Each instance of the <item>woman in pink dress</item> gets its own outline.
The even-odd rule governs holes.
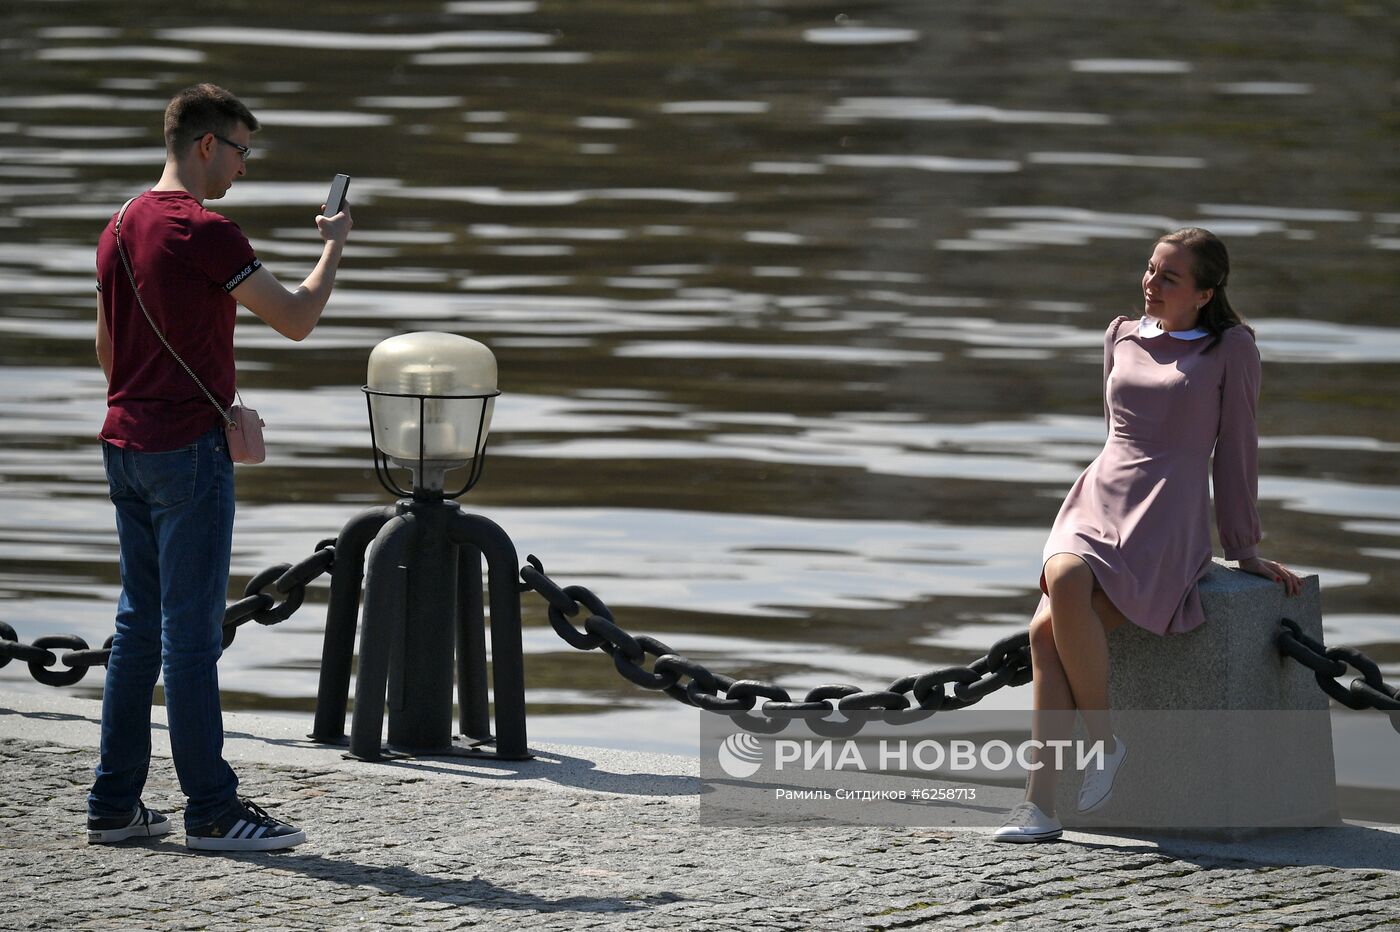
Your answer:
[[[1196,584],[1211,569],[1210,501],[1213,478],[1216,521],[1226,559],[1237,560],[1241,570],[1282,582],[1290,596],[1301,590],[1295,573],[1258,555],[1256,410],[1260,380],[1260,361],[1253,334],[1225,297],[1230,261],[1222,241],[1206,230],[1188,227],[1158,239],[1143,276],[1144,309],[1142,319],[1116,318],[1105,334],[1104,399],[1109,438],[1103,450],[1077,480],[1059,512],[1043,553],[1042,598],[1030,624],[1034,705],[1033,738],[1043,741],[1070,737],[1076,711],[1083,717],[1089,741],[1103,741],[1102,766],[1089,765],[1078,800],[1079,812],[1090,812],[1105,804],[1128,748],[1113,736],[1109,721],[1107,633],[1127,621],[1160,635],[1186,632],[1204,622]],[[1051,841],[1062,833],[1055,811],[1056,770],[1047,752],[1044,766],[1031,772],[1026,799],[995,834],[996,840],[1018,842]]]

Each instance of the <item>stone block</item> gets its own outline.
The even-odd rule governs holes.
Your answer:
[[[1311,671],[1279,651],[1275,643],[1282,617],[1293,618],[1310,637],[1322,640],[1320,587],[1317,576],[1306,577],[1301,594],[1288,599],[1280,585],[1218,563],[1198,587],[1207,622],[1189,633],[1161,637],[1129,624],[1110,633],[1110,698],[1115,732],[1130,749],[1109,803],[1099,812],[1078,816],[1075,805],[1080,780],[1077,774],[1061,781],[1057,807],[1066,825],[1193,831],[1222,829],[1235,835],[1270,827],[1338,824],[1329,698],[1320,690]]]

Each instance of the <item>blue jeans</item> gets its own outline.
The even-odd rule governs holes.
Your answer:
[[[102,443],[103,457],[116,514],[122,587],[103,700],[100,759],[88,801],[89,816],[112,816],[131,812],[140,801],[150,761],[152,692],[162,668],[170,745],[180,785],[188,800],[184,815],[186,827],[209,823],[236,802],[237,777],[223,758],[223,730],[217,672],[226,602],[234,511],[233,470],[222,429],[216,427],[191,445],[167,452],[141,453]]]

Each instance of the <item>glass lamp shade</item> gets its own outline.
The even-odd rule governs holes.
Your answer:
[[[486,442],[497,392],[497,362],[488,347],[464,336],[437,332],[415,332],[396,336],[379,343],[369,355],[367,383],[376,446],[386,456],[405,465],[423,462],[461,465],[479,455]]]

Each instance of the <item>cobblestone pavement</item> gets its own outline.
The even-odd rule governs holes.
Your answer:
[[[1172,850],[1149,841],[1079,835],[1048,846],[999,846],[984,832],[866,828],[713,828],[696,825],[698,783],[693,776],[627,773],[594,762],[560,782],[521,777],[521,768],[436,761],[369,765],[324,751],[308,762],[273,739],[269,755],[232,754],[246,794],[307,830],[308,842],[289,851],[222,856],[187,851],[180,827],[180,799],[169,760],[154,760],[145,802],[172,815],[176,828],[166,837],[106,846],[85,845],[82,813],[96,753],[60,727],[77,718],[92,739],[96,708],[79,716],[18,711],[0,695],[0,832],[0,929],[196,929],[223,930],[379,928],[817,930],[884,929],[1142,929],[1359,930],[1400,927],[1400,835],[1361,827],[1310,831],[1348,832],[1342,857],[1319,849],[1311,865],[1278,866],[1260,862],[1251,845],[1223,846],[1224,854]]]

